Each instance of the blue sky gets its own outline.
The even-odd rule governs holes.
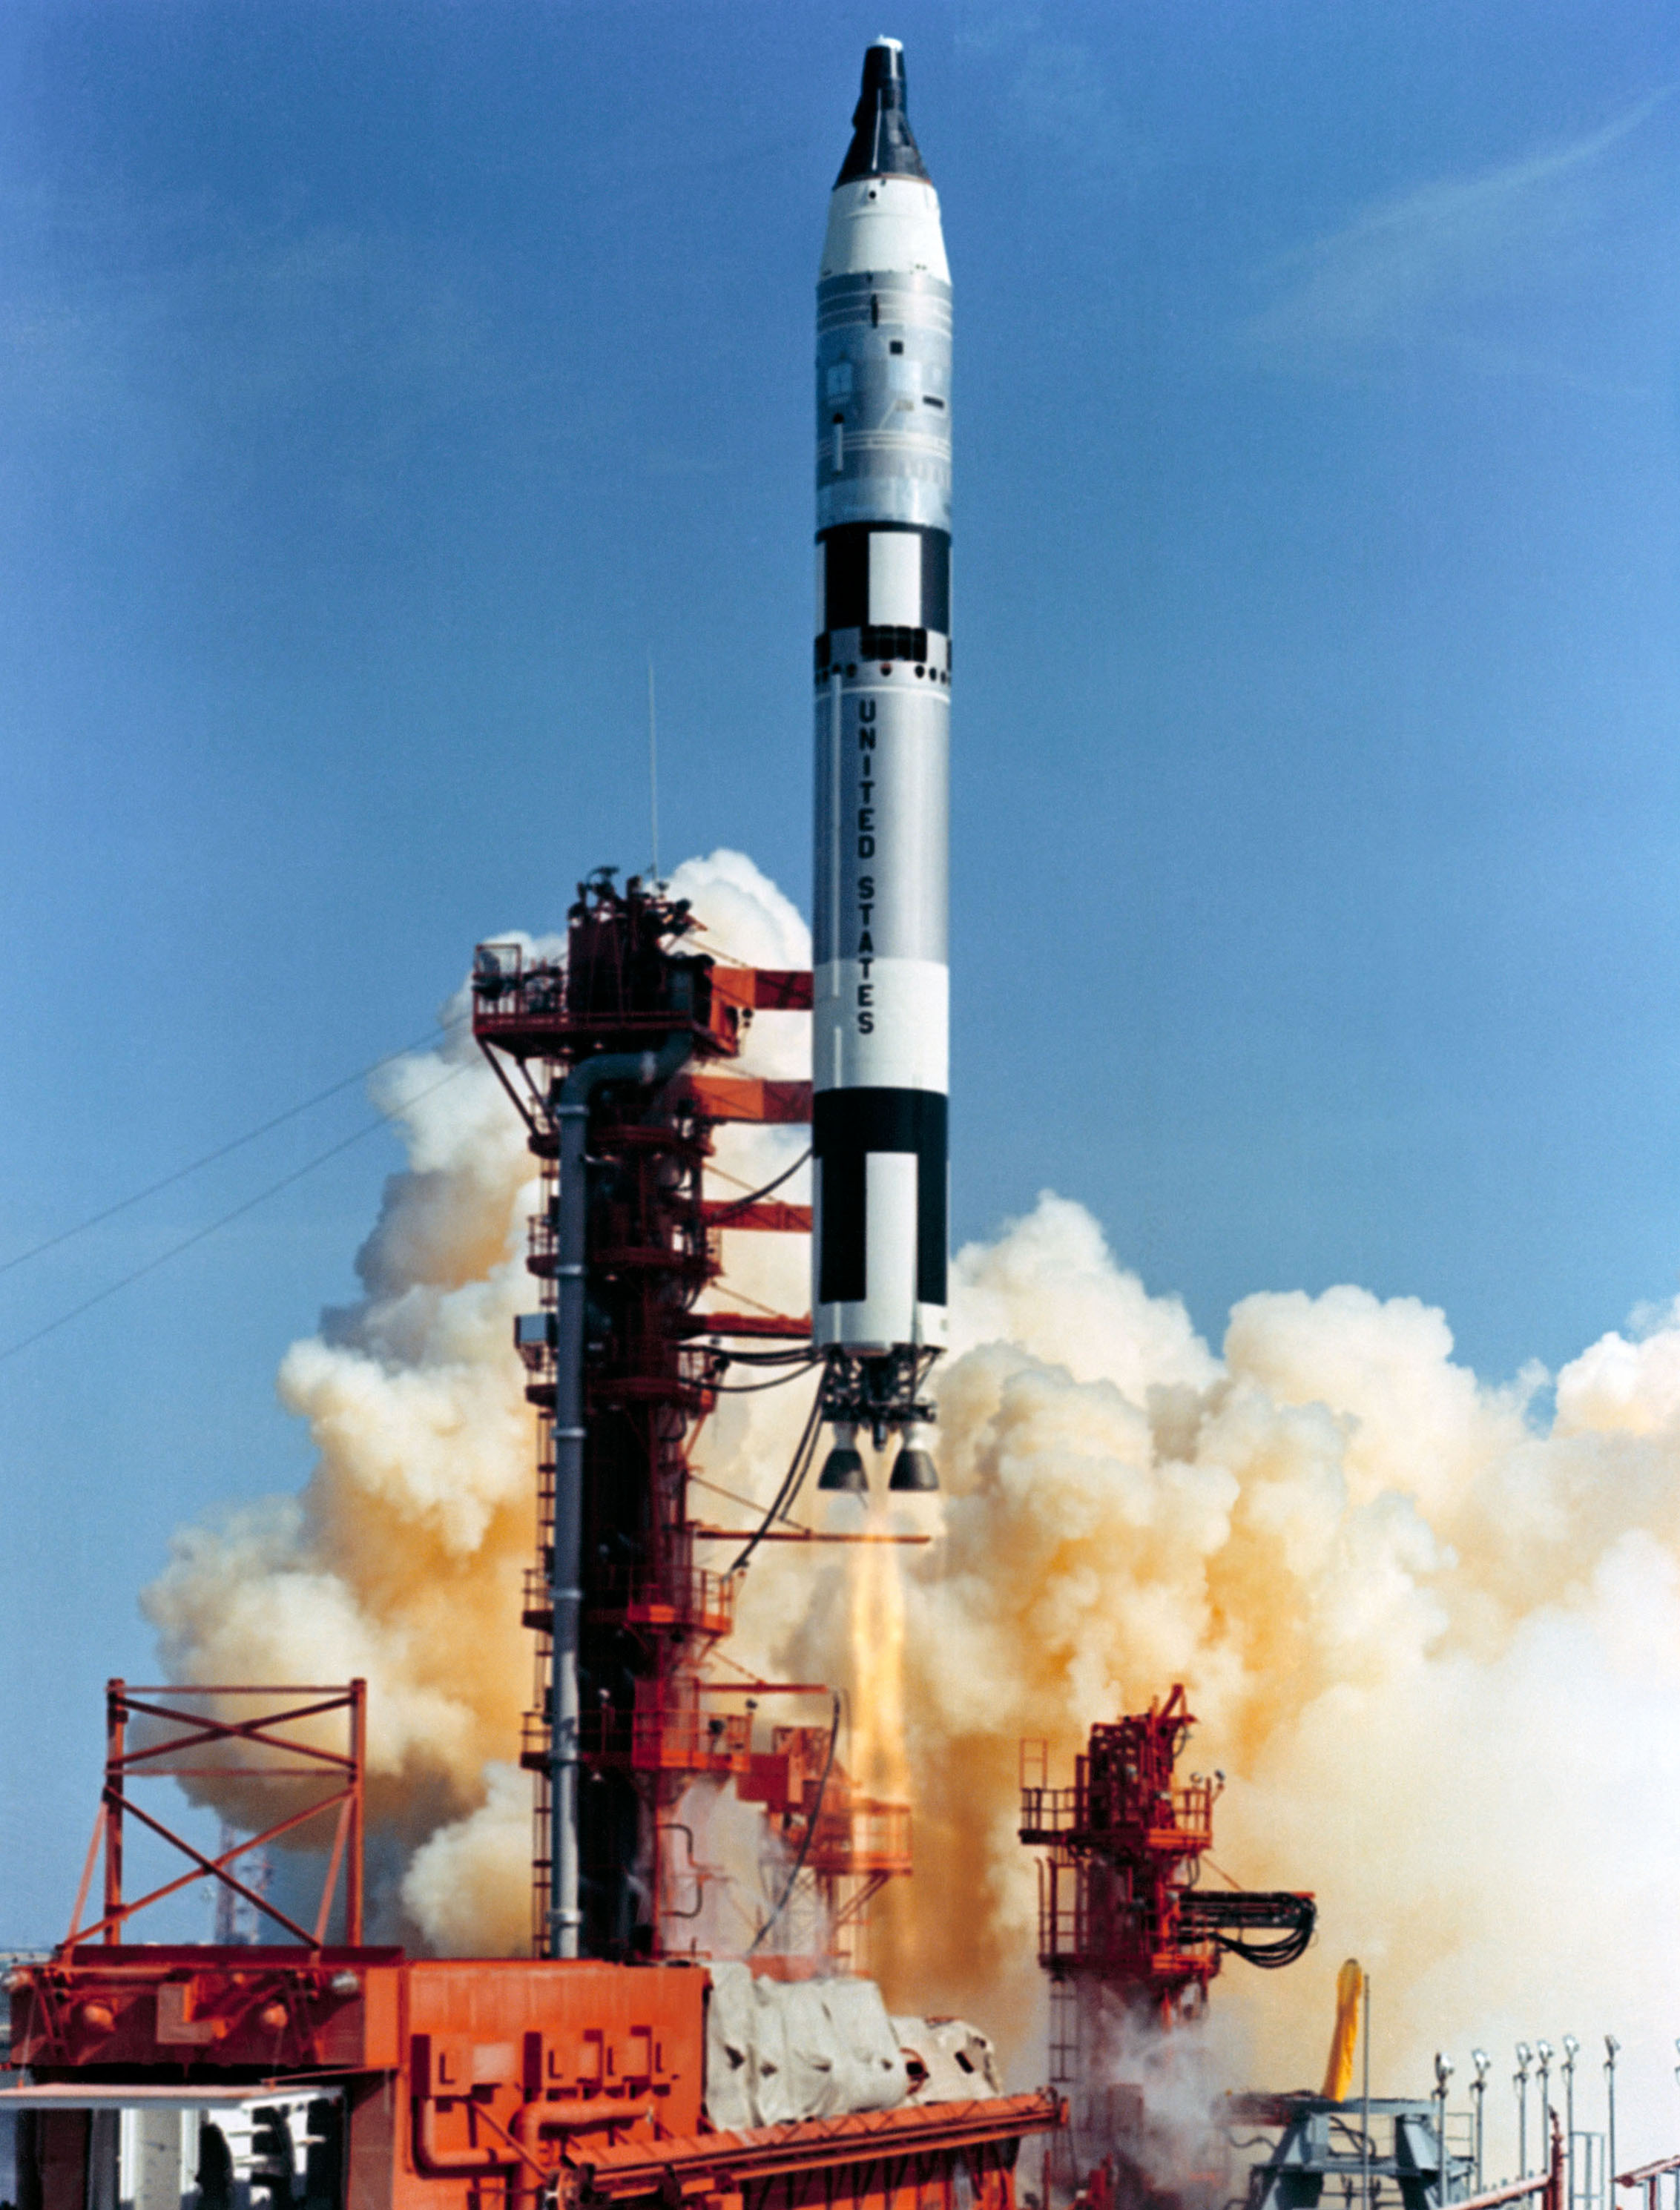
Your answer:
[[[647,859],[644,668],[651,650],[661,693],[662,855],[739,846],[803,901],[808,888],[811,283],[865,40],[885,27],[907,41],[913,119],[945,203],[958,312],[953,1138],[957,1236],[984,1235],[1049,1186],[1093,1207],[1121,1255],[1216,1338],[1236,1296],[1346,1281],[1443,1305],[1465,1358],[1491,1377],[1550,1365],[1680,1287],[1680,69],[1670,9],[1635,1],[1009,7],[413,5],[14,5],[0,15],[0,725],[4,730],[1,1258],[27,1248],[422,1033],[483,935],[555,925],[584,869]],[[339,1299],[397,1149],[380,1133],[0,1368],[5,1710],[0,1719],[0,1942],[54,1934],[91,1799],[99,1682],[151,1670],[134,1597],[183,1518],[303,1478],[308,1442],[272,1397],[279,1355]],[[357,1090],[0,1280],[0,1351],[363,1125]]]

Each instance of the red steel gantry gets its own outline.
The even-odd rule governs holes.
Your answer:
[[[517,944],[480,946],[473,981],[474,1034],[524,1119],[544,1176],[527,1262],[541,1287],[542,1311],[519,1324],[519,1344],[539,1417],[539,1557],[528,1579],[523,1619],[537,1635],[537,1698],[526,1722],[523,1761],[538,1777],[534,1872],[534,1944],[550,1953],[554,1710],[553,1645],[560,1212],[559,1105],[567,1078],[597,1056],[631,1066],[681,1039],[681,1070],[660,1084],[605,1080],[589,1091],[588,1132],[578,1710],[580,1898],[583,1953],[621,1957],[680,1953],[697,1874],[670,1814],[695,1778],[732,1778],[743,1799],[764,1804],[796,1863],[829,1954],[843,1956],[880,1882],[909,1870],[909,1808],[856,1796],[833,1757],[830,1729],[777,1729],[768,1752],[755,1748],[753,1706],[762,1696],[820,1688],[710,1677],[705,1660],[732,1625],[736,1576],[698,1562],[696,1541],[716,1538],[689,1513],[690,1448],[727,1369],[795,1371],[811,1362],[809,1316],[698,1309],[698,1299],[721,1275],[716,1238],[723,1229],[809,1232],[811,1211],[762,1192],[740,1199],[706,1198],[702,1176],[720,1122],[808,1123],[810,1084],[754,1080],[730,1069],[753,1011],[809,1009],[810,972],[732,966],[695,948],[689,908],[633,879],[620,892],[605,870],[583,885],[570,915],[564,960],[533,959]]]
[[[1163,2028],[1200,2014],[1225,1953],[1272,1970],[1297,1961],[1311,1941],[1316,1909],[1310,1893],[1201,1889],[1198,1884],[1224,1775],[1177,1777],[1177,1766],[1194,1724],[1181,1683],[1162,1703],[1092,1729],[1071,1787],[1048,1786],[1047,1743],[1022,1742],[1020,1840],[1039,1850],[1039,1963],[1051,1977],[1050,2075],[1070,2095],[1071,2132],[1054,2143],[1047,2182],[1061,2193],[1100,2164],[1112,2194],[1115,2153],[1140,2122],[1139,2090],[1118,2080],[1129,2032],[1144,2021]]]

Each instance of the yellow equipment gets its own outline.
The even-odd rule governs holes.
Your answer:
[[[1359,2013],[1363,1977],[1358,1960],[1350,1959],[1343,1964],[1338,1977],[1335,2019],[1322,2092],[1325,2098],[1338,2102],[1345,2100],[1352,2081],[1359,2026]]]

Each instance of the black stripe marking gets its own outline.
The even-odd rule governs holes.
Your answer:
[[[917,1300],[943,1307],[948,1297],[948,1101],[943,1094],[911,1089],[882,1089],[825,1090],[813,1099],[813,1147],[821,1175],[821,1247],[818,1261],[819,1303],[862,1302],[867,1294],[867,1158],[871,1154],[914,1154],[917,1162]]]
[[[951,539],[947,532],[929,529],[922,531],[921,626],[948,635],[951,628],[950,598]]]
[[[951,613],[950,574],[951,541],[949,532],[908,524],[869,522],[837,525],[818,534],[825,547],[825,631],[864,627],[868,622],[869,538],[872,533],[905,532],[920,535],[922,545],[919,621],[911,626],[949,635]]]

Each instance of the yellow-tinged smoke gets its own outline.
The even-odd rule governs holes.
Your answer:
[[[1381,2092],[1428,2092],[1433,2050],[1614,2030],[1624,2044],[1619,2149],[1625,2161],[1667,2146],[1671,1986],[1680,1969],[1669,1839],[1680,1825],[1680,1313],[1603,1339],[1550,1378],[1489,1386],[1458,1363],[1441,1313],[1350,1287],[1245,1298],[1216,1354],[1181,1307],[1119,1268],[1082,1207],[1052,1196],[954,1265],[952,1350],[939,1368],[940,1495],[902,1507],[941,1538],[927,1549],[765,1548],[749,1573],[734,1655],[753,1670],[834,1682],[848,1692],[852,1766],[887,1793],[905,1773],[916,1808],[918,1875],[892,1897],[877,1949],[897,2008],[966,2012],[1012,2041],[1018,2080],[1042,2069],[1034,1865],[1015,1839],[1018,1739],[1048,1735],[1065,1774],[1092,1720],[1142,1706],[1181,1677],[1201,1722],[1189,1761],[1227,1772],[1214,1854],[1243,1885],[1313,1889],[1329,1955],[1357,1947],[1372,1977],[1373,2077]],[[322,1458],[305,1493],[186,1533],[146,1600],[177,1678],[368,1678],[375,1817],[409,1852],[400,1902],[411,1928],[456,1951],[517,1947],[527,1908],[525,1797],[510,1769],[530,1672],[517,1587],[532,1543],[531,1437],[509,1322],[533,1297],[519,1259],[530,1165],[506,1101],[462,1042],[391,1071],[411,1151],[360,1260],[365,1295],[284,1362],[282,1397],[310,1421]],[[1333,1985],[1323,1947],[1285,1973],[1227,1967],[1213,2005],[1238,2080],[1297,2086],[1318,2079]],[[722,854],[679,875],[718,942],[764,964],[801,964],[807,945],[793,909],[745,860]],[[702,1442],[700,1472],[740,1496],[767,1498],[787,1462],[808,1399],[799,1386],[723,1400]],[[803,1310],[805,1254],[796,1238],[729,1237],[730,1293],[778,1310]],[[749,1187],[798,1156],[791,1131],[730,1131],[720,1165]],[[752,1032],[764,1072],[800,1071],[800,1017],[771,1016]],[[800,1508],[861,1529],[855,1501],[807,1497]],[[1490,2103],[1490,2171],[1509,2164]],[[708,1517],[745,1516],[708,1490]]]

